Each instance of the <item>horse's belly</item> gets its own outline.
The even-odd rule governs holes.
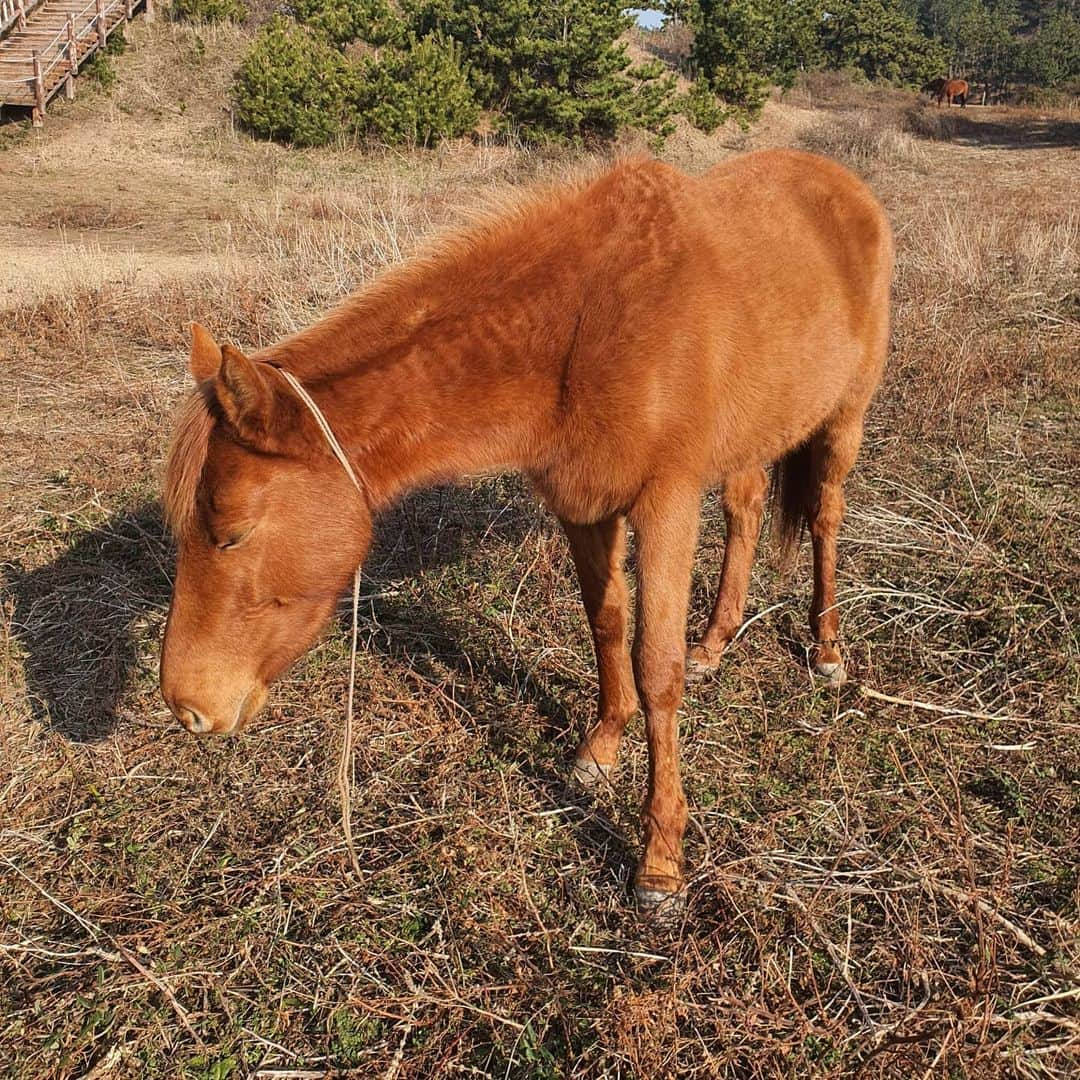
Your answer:
[[[598,523],[616,513],[628,511],[636,493],[629,485],[615,482],[610,470],[605,470],[603,462],[593,459],[587,464],[583,462],[577,466],[557,466],[540,471],[530,472],[527,477],[532,487],[548,509],[562,520],[581,525]]]
[[[854,341],[835,347],[826,364],[794,347],[789,361],[777,354],[765,361],[759,378],[740,380],[741,392],[723,397],[713,427],[714,439],[710,470],[710,481],[716,485],[726,477],[745,469],[770,465],[801,444],[823,425],[839,406],[857,373],[860,351]]]

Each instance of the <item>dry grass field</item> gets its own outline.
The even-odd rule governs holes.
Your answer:
[[[1080,648],[1080,422],[1080,117],[970,108],[945,114],[897,93],[836,102],[822,86],[773,104],[752,132],[677,133],[663,155],[693,171],[755,145],[797,145],[834,155],[866,175],[889,209],[899,241],[892,356],[851,486],[841,549],[841,602],[853,681],[839,690],[814,685],[806,666],[809,553],[786,576],[763,544],[744,633],[712,681],[691,688],[683,712],[691,900],[674,927],[640,919],[629,901],[646,764],[638,720],[611,787],[590,798],[568,787],[568,758],[593,709],[594,662],[567,549],[555,522],[512,477],[415,495],[385,519],[364,580],[353,818],[363,877],[348,868],[334,786],[349,651],[345,618],[273,691],[270,710],[239,738],[199,742],[181,731],[156,694],[156,655],[170,589],[171,552],[155,496],[173,408],[186,390],[187,324],[194,318],[249,348],[302,325],[492,191],[561,173],[571,156],[468,143],[429,153],[291,152],[237,134],[223,105],[239,32],[136,26],[111,97],[85,88],[40,131],[0,128],[0,1068],[5,1077],[897,1077],[1063,1077],[1080,1072]],[[723,524],[718,499],[707,499],[693,615],[702,623],[719,570]]]

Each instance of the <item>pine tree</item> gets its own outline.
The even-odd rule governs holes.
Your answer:
[[[233,96],[242,122],[255,133],[268,138],[305,146],[324,145],[353,130],[355,117],[352,101],[352,73],[348,60],[320,33],[277,14],[265,25],[244,57],[234,79]]]
[[[377,46],[405,39],[405,28],[387,0],[291,0],[290,7],[292,16],[300,23],[322,32],[332,42],[340,48],[358,39]]]
[[[770,85],[789,86],[796,72],[817,66],[822,58],[820,37],[825,11],[821,0],[697,0],[695,38],[691,62],[717,95],[750,116],[759,111],[767,96]]]
[[[770,84],[769,61],[774,49],[775,25],[769,6],[756,0],[698,0],[697,21],[691,61],[701,78],[705,79],[713,91],[728,103],[741,109],[751,116],[759,112],[767,97]]]
[[[693,26],[697,17],[697,6],[698,0],[651,0],[648,10],[657,10],[663,12],[667,20],[676,25],[688,24]]]
[[[829,65],[838,68],[850,67],[861,70],[867,77],[912,86],[920,85],[940,71],[944,61],[941,51],[920,30],[914,18],[882,0],[832,0],[822,27],[822,43]]]
[[[430,35],[421,39],[409,38],[404,47],[386,50],[377,59],[369,58],[360,65],[355,84],[355,99],[358,127],[365,134],[389,144],[433,145],[443,138],[459,136],[474,129],[479,112],[459,45]]]
[[[634,69],[619,38],[634,20],[616,0],[405,0],[404,12],[418,35],[437,32],[460,43],[472,68],[474,88],[482,104],[504,115],[505,123],[529,138],[555,137],[575,140],[612,135],[623,126],[643,126],[662,134],[672,107],[673,78],[663,76],[659,63]]]
[[[1027,80],[1040,86],[1055,88],[1072,80],[1080,80],[1080,19],[1068,10],[1061,8],[1048,15],[1038,30],[1022,48],[1019,60],[1022,75]]]

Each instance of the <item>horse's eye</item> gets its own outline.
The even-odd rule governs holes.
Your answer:
[[[224,551],[232,549],[238,546],[245,540],[246,540],[252,531],[252,527],[231,536],[229,538],[215,544],[216,549],[220,551]]]

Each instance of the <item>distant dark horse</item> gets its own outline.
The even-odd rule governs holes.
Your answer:
[[[922,91],[935,98],[939,107],[944,103],[951,105],[954,101],[958,101],[961,107],[965,106],[969,92],[969,85],[965,80],[939,78],[932,81],[923,86]]]

